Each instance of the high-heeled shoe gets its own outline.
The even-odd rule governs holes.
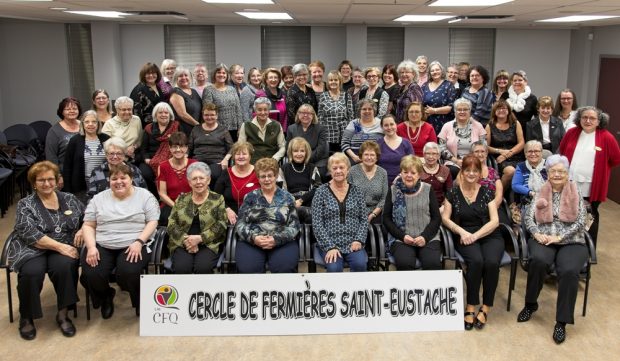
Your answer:
[[[480,307],[479,311],[479,315],[481,312],[484,316],[484,323],[476,316],[474,323],[474,325],[477,329],[482,330],[486,324],[487,320],[487,313],[483,311],[483,309],[484,308]]]
[[[464,323],[464,329],[468,331],[472,329],[474,325],[474,322],[469,322],[465,320]],[[472,311],[468,311],[464,313],[464,317],[470,316],[475,317],[475,312]]]

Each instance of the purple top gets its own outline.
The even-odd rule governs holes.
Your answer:
[[[498,174],[494,167],[488,167],[488,176],[485,178],[481,178],[479,182],[480,185],[485,186],[491,190],[494,191],[496,190],[496,186],[495,182],[499,179],[500,179]]]
[[[377,142],[380,148],[381,154],[377,164],[386,170],[388,177],[388,184],[392,184],[393,180],[400,174],[400,160],[406,155],[413,154],[413,149],[410,142],[405,139],[402,139],[401,144],[395,149],[393,149],[386,144],[384,138],[379,138]]]

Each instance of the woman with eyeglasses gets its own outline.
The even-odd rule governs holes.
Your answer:
[[[578,107],[578,103],[576,95],[571,89],[566,88],[559,93],[553,111],[552,115],[559,118],[563,123],[564,127],[566,131],[571,128],[575,126],[574,119],[575,121],[576,111]]]
[[[286,98],[287,117],[289,125],[290,125],[294,122],[296,113],[302,104],[310,104],[316,111],[319,108],[318,99],[312,87],[307,84],[308,82],[309,70],[307,65],[300,63],[293,66],[292,70],[294,77],[294,85],[287,91]]]
[[[93,92],[92,97],[92,104],[91,109],[96,111],[97,117],[102,124],[103,124],[114,116],[114,111],[112,110],[112,106],[109,95],[107,91],[103,89],[98,89]]]
[[[406,119],[407,120],[397,125],[397,134],[410,142],[413,148],[415,155],[419,157],[423,156],[423,148],[426,143],[431,142],[437,142],[437,137],[433,126],[426,121],[426,116],[424,112],[422,103],[418,102],[411,102],[406,109]]]
[[[547,174],[545,166],[545,161],[542,156],[543,147],[541,142],[537,140],[529,140],[524,146],[526,158],[524,162],[517,164],[515,173],[512,179],[512,189],[515,194],[519,196],[518,202],[524,206],[530,203],[547,179]]]
[[[399,123],[405,121],[406,117],[406,110],[411,102],[415,101],[419,102],[423,102],[423,92],[417,82],[418,77],[417,66],[413,61],[408,59],[403,61],[398,65],[397,70],[399,77],[399,81],[401,85],[399,94],[395,102],[395,106],[394,106],[396,118]]]
[[[377,110],[377,117],[381,118],[387,114],[388,110],[389,98],[389,94],[380,87],[379,84],[380,70],[376,67],[369,67],[364,72],[368,87],[360,91],[360,99],[371,99],[375,103]]]
[[[469,86],[465,87],[461,93],[461,97],[469,101],[471,105],[470,108],[471,117],[475,120],[482,124],[483,128],[487,124],[490,118],[492,106],[494,101],[494,95],[486,86],[489,80],[489,75],[487,69],[479,65],[475,65],[469,69],[466,76],[469,81]],[[456,110],[456,104],[454,106]]]

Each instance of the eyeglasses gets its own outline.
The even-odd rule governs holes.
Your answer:
[[[181,150],[182,150],[188,146],[186,145],[172,145],[171,147],[170,145],[170,150],[174,151]]]
[[[551,175],[563,175],[567,173],[567,171],[565,170],[560,170],[553,169],[548,171],[548,173]]]
[[[121,152],[110,152],[106,154],[111,158],[121,158],[125,156],[125,154]]]
[[[461,113],[465,113],[470,111],[470,109],[466,108],[462,109],[464,108],[458,108],[457,107],[456,112]]]
[[[370,79],[374,79],[378,78],[378,75],[370,74],[366,76],[368,77],[366,78]]]
[[[261,180],[271,179],[275,179],[275,175],[271,174],[263,174],[258,177]]]
[[[530,154],[538,154],[542,153],[542,150],[529,150],[525,153]]]
[[[598,118],[597,117],[593,117],[583,116],[579,119],[586,121],[594,122],[598,120]]]
[[[299,112],[300,115],[305,116],[311,116],[314,114],[310,112]]]
[[[118,108],[118,111],[121,112],[131,112],[132,110],[132,108]]]
[[[42,179],[36,179],[36,183],[40,184],[44,184],[47,183],[52,184],[56,182],[56,178],[44,178]]]

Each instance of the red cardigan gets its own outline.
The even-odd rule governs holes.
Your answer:
[[[610,176],[611,168],[620,164],[620,148],[614,136],[608,131],[604,129],[596,129],[595,142],[596,152],[594,162],[594,168],[590,196],[590,201],[597,201],[602,202],[606,200]],[[566,156],[571,163],[577,143],[582,130],[578,127],[574,127],[567,131],[560,144],[559,153]]]

